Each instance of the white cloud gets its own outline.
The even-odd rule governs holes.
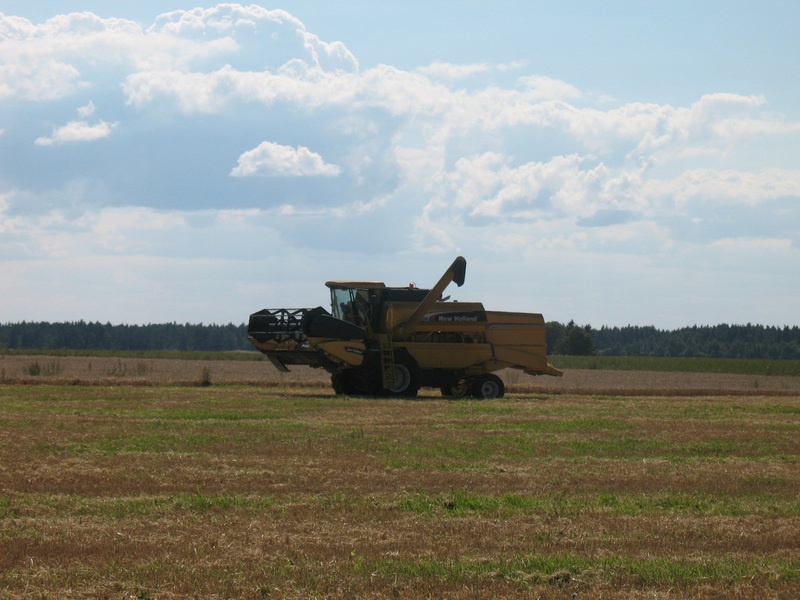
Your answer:
[[[37,26],[27,19],[0,14],[0,62],[0,98],[17,97],[35,101],[46,101],[65,97],[92,85],[91,72],[99,68],[110,68],[118,71],[122,79],[126,70],[136,81],[147,80],[147,74],[188,73],[195,67],[214,66],[214,70],[222,69],[237,52],[240,62],[254,56],[264,61],[252,64],[258,70],[270,65],[274,70],[298,57],[316,69],[337,72],[357,71],[359,63],[342,42],[325,42],[306,30],[302,22],[283,10],[267,10],[255,5],[221,4],[216,7],[167,13],[159,17],[153,26],[144,31],[137,22],[116,18],[103,18],[88,12],[58,15]],[[271,43],[272,52],[264,53],[264,45]]]
[[[112,131],[117,125],[117,123],[108,123],[102,120],[92,126],[85,120],[80,121],[70,121],[65,125],[60,127],[54,128],[51,136],[43,136],[36,139],[34,143],[41,146],[50,146],[73,142],[84,142],[93,141],[109,137]],[[95,112],[96,108],[93,102],[89,101],[86,105],[82,106],[77,109],[78,115],[84,119],[88,118]]]
[[[307,31],[303,23],[288,12],[280,9],[271,10],[255,5],[245,6],[238,4],[222,4],[209,8],[197,8],[188,11],[180,10],[161,15],[147,33],[156,33],[185,38],[201,40],[206,36],[215,37],[228,37],[239,45],[246,44],[248,36],[262,36],[262,39],[273,39],[283,47],[295,45],[302,49],[303,56],[316,68],[334,71],[341,70],[350,71],[358,68],[357,60],[344,44],[338,41],[324,42],[317,36]]]
[[[129,61],[125,57],[128,52],[135,53],[137,46],[141,49],[142,44],[135,44],[135,37],[142,32],[135,23],[121,19],[103,19],[87,12],[54,17],[39,25],[35,25],[26,19],[0,15],[0,77],[0,97],[17,97],[34,101],[46,101],[68,96],[93,84],[82,77],[81,70],[97,65]]]
[[[91,101],[86,105],[78,108],[78,116],[85,119],[89,117],[95,112],[96,108],[93,102]]]
[[[142,110],[159,96],[165,96],[176,100],[181,112],[187,114],[220,112],[224,107],[229,95],[226,84],[228,69],[211,74],[187,72],[173,70],[153,70],[133,73],[127,76],[121,87],[128,96],[128,103]]]
[[[519,78],[519,82],[526,88],[527,96],[542,99],[571,98],[578,98],[582,96],[581,92],[576,87],[565,82],[553,78],[540,75],[531,75]]]
[[[501,72],[515,70],[523,68],[524,64],[522,61],[516,61],[504,64],[490,64],[485,62],[469,64],[457,64],[440,61],[435,61],[429,65],[416,69],[416,72],[423,74],[427,77],[451,80],[458,80],[468,78],[478,74],[490,72]]]
[[[731,139],[739,138],[747,136],[763,135],[768,136],[777,135],[779,136],[793,134],[800,132],[800,123],[785,121],[767,117],[762,119],[741,118],[730,118],[717,121],[713,126],[714,132],[722,138]]]
[[[269,142],[262,142],[259,146],[242,154],[239,158],[237,165],[230,174],[235,177],[244,177],[256,175],[273,176],[338,176],[341,172],[341,168],[335,165],[326,163],[320,155],[303,146],[297,147],[292,147]]]
[[[35,140],[35,144],[42,146],[48,146],[59,145],[64,143],[93,141],[110,136],[113,129],[117,125],[113,123],[110,124],[104,121],[91,125],[84,121],[71,121],[61,127],[55,128],[51,136],[47,137],[40,137]]]
[[[64,96],[74,92],[79,86],[76,81],[79,75],[78,69],[71,65],[53,60],[43,60],[33,64],[8,62],[0,65],[0,99],[17,96],[27,100],[42,101],[50,100]]]
[[[651,179],[643,184],[641,192],[647,197],[673,199],[678,208],[685,208],[691,203],[720,202],[726,205],[741,204],[753,206],[784,198],[800,198],[800,170],[767,169],[761,172],[746,172],[731,170],[694,169],[685,171],[672,180],[661,180]]]

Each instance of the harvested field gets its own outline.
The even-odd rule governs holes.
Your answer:
[[[423,401],[335,397],[318,371],[293,373],[284,381],[265,363],[151,361],[139,368],[138,359],[64,358],[2,356],[3,383],[0,387],[0,596],[11,598],[484,598],[800,598],[800,395],[795,377],[782,382],[748,376],[704,378],[594,371],[567,374],[563,379],[505,377],[511,391],[503,400],[446,401],[431,393]],[[28,366],[38,360],[40,372],[31,376]],[[537,387],[542,381],[559,393]],[[211,386],[193,385],[210,378]]]
[[[0,382],[29,384],[138,385],[195,385],[203,383],[219,384],[329,386],[330,376],[322,370],[299,366],[288,373],[279,372],[266,360],[179,360],[173,359],[20,355],[0,355]],[[500,372],[509,390],[533,393],[594,393],[652,395],[716,395],[734,392],[745,394],[800,394],[800,377],[706,373],[664,372],[580,369],[569,369],[559,378],[545,376],[533,377],[512,369]]]

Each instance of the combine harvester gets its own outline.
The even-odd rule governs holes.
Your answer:
[[[384,395],[415,397],[420,387],[439,388],[445,397],[499,398],[504,395],[505,385],[495,372],[507,368],[515,368],[531,375],[563,375],[547,362],[545,324],[542,314],[486,311],[481,303],[448,301],[441,295],[452,281],[461,286],[465,281],[466,259],[458,257],[432,289],[418,289],[413,284],[406,287],[387,287],[384,283],[363,281],[330,281],[326,283],[331,293],[331,313],[323,308],[263,309],[249,316],[248,339],[281,371],[289,371],[289,365],[305,365],[330,371],[334,391],[338,394],[375,396]]]

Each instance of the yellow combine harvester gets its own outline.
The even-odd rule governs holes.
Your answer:
[[[330,313],[321,307],[310,309],[264,309],[249,316],[248,338],[280,371],[288,371],[288,365],[307,365],[331,372],[333,388],[337,394],[416,396],[420,387],[439,388],[444,396],[457,397],[468,395],[480,398],[503,397],[504,383],[494,372],[506,368],[516,368],[532,375],[563,375],[547,362],[545,324],[542,314],[486,311],[481,303],[442,300],[442,294],[451,281],[463,286],[466,269],[466,259],[458,257],[433,288],[389,287],[380,282],[356,281],[328,281],[332,302]]]

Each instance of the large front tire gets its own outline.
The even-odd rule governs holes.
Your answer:
[[[481,399],[486,399],[503,398],[505,391],[504,382],[496,375],[490,373],[479,377],[474,382],[472,391],[474,397]]]
[[[380,368],[374,356],[368,355],[361,366],[344,370],[332,375],[332,384],[334,391],[337,395],[370,396],[378,396],[382,395],[382,386]]]
[[[345,395],[351,393],[351,389],[345,375],[341,373],[335,373],[331,375],[331,382],[335,395]]]

